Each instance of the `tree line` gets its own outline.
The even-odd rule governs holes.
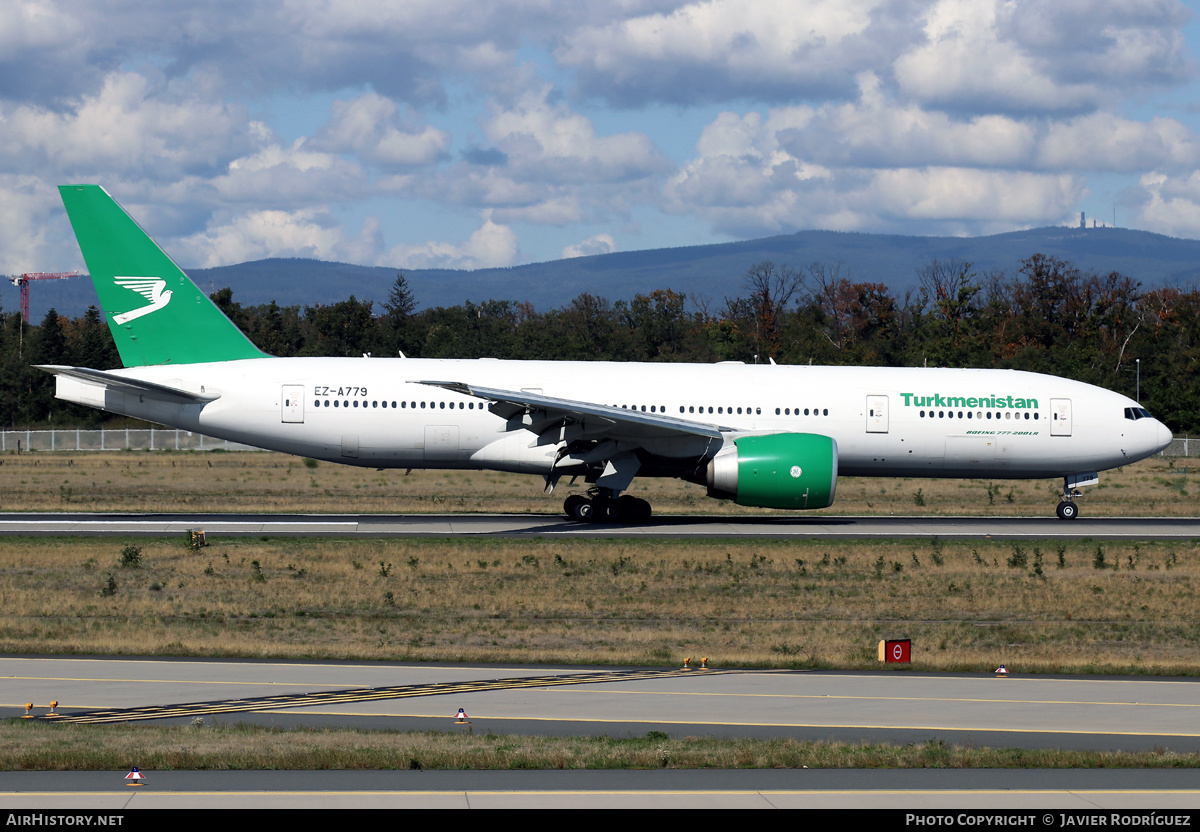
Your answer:
[[[527,302],[495,300],[422,310],[402,273],[381,308],[357,298],[316,306],[241,305],[227,288],[213,293],[212,300],[261,350],[276,356],[405,356],[409,357],[701,362],[732,361],[796,364],[1010,368],[1065,376],[1135,396],[1177,433],[1196,431],[1200,417],[1200,291],[1165,288],[1146,290],[1130,276],[1081,270],[1068,261],[1036,253],[1016,273],[978,272],[967,262],[932,260],[921,269],[919,287],[898,298],[883,284],[857,281],[840,266],[816,263],[797,269],[768,262],[753,265],[741,278],[737,293],[715,300],[662,288],[621,301],[586,292],[559,309],[537,311]],[[122,366],[101,313],[94,307],[72,321],[51,310],[37,327],[26,325],[17,313],[0,314],[0,409],[5,426],[94,426],[106,417],[98,411],[53,400],[53,378],[31,367],[36,364],[67,364],[105,369]]]

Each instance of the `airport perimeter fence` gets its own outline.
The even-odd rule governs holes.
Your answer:
[[[194,451],[256,451],[262,449],[183,430],[150,428],[146,429],[96,429],[12,430],[0,431],[0,452],[53,451],[86,451],[161,450]]]
[[[262,449],[183,430],[150,428],[152,429],[98,429],[12,430],[0,431],[0,452],[51,451],[112,451],[133,450],[256,451]],[[1174,438],[1170,446],[1159,455],[1164,457],[1185,458],[1193,455],[1200,456],[1200,436],[1194,442],[1187,436]]]
[[[1183,437],[1174,437],[1170,446],[1159,454],[1160,456],[1167,457],[1189,457],[1193,453],[1200,457],[1200,437],[1194,442],[1190,442],[1189,437],[1185,436]]]

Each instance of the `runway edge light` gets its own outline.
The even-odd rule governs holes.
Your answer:
[[[127,781],[126,785],[131,787],[144,785],[143,784],[144,777],[137,766],[133,766],[130,772],[123,778]]]

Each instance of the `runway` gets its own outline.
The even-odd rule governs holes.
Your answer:
[[[267,707],[206,717],[219,722],[250,721],[268,724],[539,734],[640,736],[655,729],[672,736],[789,737],[920,744],[935,739],[977,746],[1200,750],[1200,680],[1061,677],[1009,677],[957,674],[741,671],[726,673],[637,671],[630,677],[557,686],[536,683],[538,678],[612,673],[602,668],[103,658],[0,657],[1,716],[17,716],[29,700],[41,716],[52,697],[63,714],[95,709],[158,707],[178,703],[294,696],[295,707]],[[732,808],[847,807],[1129,809],[1194,808],[1200,800],[1195,771],[680,771],[638,772],[147,772],[148,788],[134,793],[124,787],[123,772],[0,774],[0,803],[11,809],[47,807],[103,809],[221,807],[646,807],[718,806]],[[372,700],[361,693],[396,685],[449,685],[454,692],[413,698]],[[313,694],[349,690],[361,695],[355,702],[305,703]],[[469,715],[470,728],[454,724],[460,706]],[[465,688],[488,679],[519,683]],[[190,723],[194,715],[175,715],[162,721]]]
[[[158,536],[180,534],[199,529],[211,534],[234,536],[415,537],[471,536],[494,537],[766,538],[859,539],[882,538],[1011,539],[1200,540],[1200,518],[1081,518],[1069,522],[1050,517],[957,517],[713,516],[660,516],[642,524],[581,524],[559,515],[499,514],[380,515],[370,514],[111,514],[89,513],[0,513],[0,535]]]

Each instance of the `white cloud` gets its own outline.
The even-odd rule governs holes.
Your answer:
[[[109,75],[100,91],[74,102],[69,109],[58,111],[31,104],[0,106],[0,145],[9,164],[50,165],[64,171],[89,171],[107,175],[132,173],[168,178],[182,176],[192,171],[215,171],[252,145],[244,109],[205,97],[202,85],[185,82],[154,84],[139,74],[125,72]]]
[[[877,0],[700,0],[670,11],[631,16],[605,25],[582,27],[568,34],[556,55],[561,64],[578,70],[583,91],[616,102],[634,105],[651,101],[685,103],[726,100],[744,96],[765,100],[792,100],[807,96],[839,96],[853,90],[853,77],[860,69],[885,69],[901,47],[917,35],[914,7],[924,6],[925,0],[895,3]]]
[[[300,257],[354,263],[370,263],[379,261],[383,246],[378,219],[368,216],[357,236],[349,238],[325,207],[313,207],[293,211],[275,210],[256,210],[215,221],[202,231],[174,241],[168,246],[178,260],[192,267],[206,268],[273,257]]]
[[[1073,111],[1094,109],[1143,88],[1183,81],[1188,71],[1180,28],[1188,15],[1185,6],[1173,0],[1127,0],[1118,4],[1093,0],[938,0],[924,18],[925,37],[894,62],[894,74],[901,92],[921,102],[971,111]]]
[[[572,188],[567,192],[547,197],[543,192],[538,199],[530,204],[495,208],[494,217],[503,222],[526,222],[542,225],[562,226],[586,221],[591,213],[605,213],[601,199],[596,199],[597,194],[583,195],[587,189]],[[583,203],[586,198],[589,204]]]
[[[559,181],[625,181],[647,177],[663,170],[669,164],[645,134],[634,132],[605,136],[598,135],[592,121],[560,104],[549,103],[552,86],[544,85],[539,89],[527,92],[515,106],[507,108],[496,107],[484,126],[486,137],[508,157],[508,169],[520,170],[526,176]]]
[[[1177,170],[1193,168],[1200,164],[1200,139],[1179,121],[1167,118],[1154,118],[1147,122],[1138,122],[1107,113],[1096,113],[1090,115],[1051,124],[1038,150],[1036,163],[1044,169],[1073,169],[1113,171],[1141,171],[1150,168]]]
[[[561,256],[565,259],[612,253],[617,249],[614,238],[608,234],[598,234],[590,237],[577,244],[565,246]]]
[[[1133,91],[1176,84],[1189,77],[1190,69],[1181,29],[1190,13],[1178,0],[906,0],[884,0],[697,0],[669,10],[628,13],[620,18],[567,30],[556,56],[560,64],[577,71],[582,92],[627,106],[655,102],[689,103],[749,98],[770,102],[852,98],[857,74],[870,71],[914,100],[969,112],[1087,110],[1108,104]]]
[[[1038,124],[1002,115],[984,115],[959,120],[943,112],[924,109],[914,104],[899,104],[882,92],[878,78],[871,72],[859,76],[860,95],[859,102],[823,105],[801,123],[775,128],[781,146],[794,154],[828,166],[885,167],[924,165],[949,165],[991,167],[1008,167],[1027,163],[1036,145],[1038,134]]]
[[[1031,165],[1036,158],[1038,129],[1003,117],[955,123],[943,114],[927,114],[915,108],[890,109],[878,100],[858,107],[833,104],[821,109],[780,107],[767,115],[723,113],[705,128],[697,145],[698,155],[669,180],[666,191],[672,211],[699,215],[720,231],[736,236],[753,236],[811,228],[907,231],[920,228],[926,233],[976,233],[1062,221],[1086,191],[1083,178],[1075,173],[1004,169],[1004,165]],[[981,169],[963,165],[963,161],[987,166]]]
[[[403,268],[444,268],[471,269],[510,266],[518,260],[518,238],[510,227],[493,222],[490,210],[482,214],[483,224],[461,245],[432,241],[419,245],[399,245],[392,248],[384,259],[390,264]]]
[[[1200,236],[1200,172],[1193,172],[1173,178],[1156,170],[1142,176],[1139,183],[1144,193],[1144,201],[1137,209],[1134,215],[1133,225],[1151,229],[1163,234],[1196,238]]]
[[[0,264],[0,274],[15,274],[33,271],[63,270],[80,266],[82,261],[75,249],[67,246],[65,238],[51,240],[52,232],[69,233],[63,217],[59,223],[51,221],[60,204],[57,192],[52,185],[34,175],[20,174],[0,174]]]
[[[704,223],[726,235],[751,236],[809,227],[971,234],[1057,221],[1079,209],[1093,171],[1106,174],[1104,186],[1142,176],[1139,224],[1193,234],[1200,138],[1182,105],[1173,118],[1148,95],[1193,79],[1196,67],[1184,39],[1188,8],[1178,0],[602,0],[587,4],[555,4],[540,0],[386,0],[367,7],[351,0],[181,0],[177,3],[15,0],[0,8],[0,245],[15,268],[57,268],[66,229],[52,184],[64,181],[99,181],[167,241],[178,237],[203,263],[289,252],[374,263],[391,256],[381,228],[405,228],[404,211],[488,212],[470,240],[395,248],[414,262],[475,265],[517,262],[516,222],[567,227],[565,255],[590,253],[615,243],[595,223],[636,218],[652,246],[661,227],[655,212],[671,212],[675,231]],[[368,200],[383,222],[342,230],[329,206],[354,206]],[[726,110],[697,132],[693,102],[720,102]],[[525,238],[539,259],[555,255],[563,243]],[[660,148],[686,159],[676,166]]]
[[[771,110],[771,126],[780,148],[795,156],[826,166],[884,168],[924,166],[1052,170],[1139,171],[1155,165],[1179,170],[1200,164],[1200,140],[1179,121],[1162,117],[1143,123],[1105,112],[1065,118],[988,114],[963,117],[898,102],[883,93],[877,78],[869,72],[860,76],[860,101],[787,111],[793,124],[780,124],[779,110]],[[710,141],[703,138],[696,148],[703,155],[711,154]]]
[[[906,168],[878,172],[862,195],[876,207],[880,218],[909,220],[969,221],[984,225],[1011,227],[1053,224],[1061,221],[1084,194],[1083,178],[1066,174],[979,170],[960,168]]]
[[[543,83],[507,107],[493,100],[490,116],[481,123],[489,149],[475,149],[465,155],[467,160],[420,184],[421,192],[430,198],[495,208],[496,218],[504,222],[520,221],[562,225],[628,211],[629,202],[654,200],[661,177],[673,167],[646,135],[635,131],[601,136],[591,120],[560,103],[551,103],[553,88]]]
[[[273,140],[254,153],[232,161],[224,174],[211,180],[210,187],[225,205],[290,206],[359,198],[370,190],[369,178],[361,165],[335,154],[308,149],[306,140],[301,137],[286,147]]]
[[[52,2],[32,2],[28,0],[14,0],[0,6],[0,53],[11,54],[23,49],[41,49],[58,46],[72,39],[77,39],[85,34],[81,22],[75,15],[65,12]]]
[[[802,129],[811,119],[812,111],[807,108],[784,108],[771,111],[766,120],[754,111],[743,116],[732,113],[722,113],[704,129],[697,144],[698,157],[685,165],[669,180],[666,192],[676,211],[687,214],[694,207],[704,210],[725,206],[736,209],[739,215],[757,215],[767,220],[766,229],[777,230],[783,226],[767,217],[790,213],[795,191],[807,180],[828,178],[831,172],[822,166],[809,164],[780,148],[779,137],[781,132]]]
[[[386,166],[396,165],[407,166],[427,165],[436,162],[445,155],[450,135],[429,125],[402,125],[408,129],[397,127],[399,107],[389,99],[374,93],[367,93],[351,101],[338,101],[333,105],[330,122],[320,130],[312,143],[315,148],[339,152],[352,152],[368,163]]]
[[[274,210],[253,211],[236,216],[221,224],[212,226],[201,232],[184,238],[176,244],[181,261],[203,268],[272,257],[299,257],[338,260],[343,244],[342,232],[326,211],[318,208],[308,208],[294,211]]]

